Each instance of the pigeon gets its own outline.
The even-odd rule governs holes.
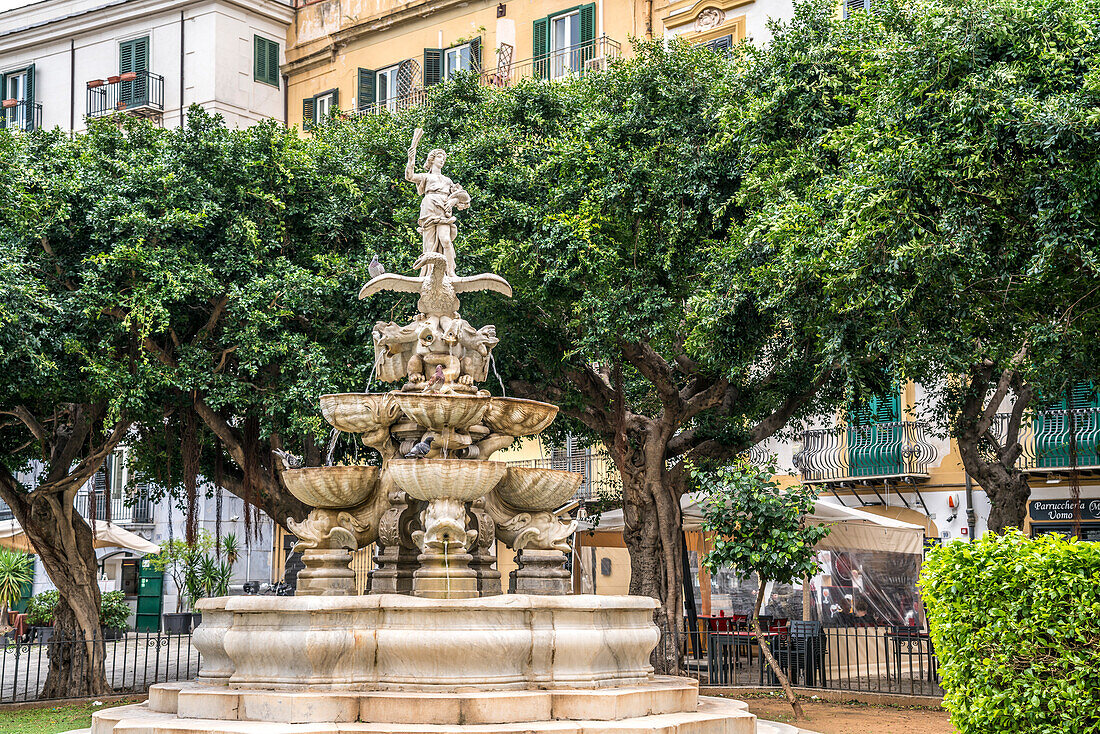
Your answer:
[[[429,380],[427,384],[427,388],[431,388],[434,386],[441,386],[444,382],[444,374],[443,367],[437,364],[433,375]]]
[[[409,452],[405,454],[405,458],[410,459],[418,459],[423,458],[432,450],[432,443],[430,438],[425,438],[413,446]]]
[[[304,465],[304,460],[300,457],[285,451],[278,449],[274,449],[273,451],[280,459],[285,471],[302,468]]]
[[[386,271],[384,267],[378,259],[376,253],[373,257],[371,262],[368,267],[369,274],[372,278],[376,278],[384,274]]]

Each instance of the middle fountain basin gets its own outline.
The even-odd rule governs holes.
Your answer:
[[[478,690],[557,688],[595,688],[635,684],[648,680],[652,673],[649,657],[660,636],[652,618],[657,602],[647,597],[503,595],[468,599],[431,599],[385,594],[342,597],[224,597],[199,601],[204,621],[193,641],[204,661],[199,680],[227,683],[230,688],[385,690],[389,689]]]

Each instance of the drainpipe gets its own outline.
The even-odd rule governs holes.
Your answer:
[[[287,74],[282,74],[283,98],[283,119],[284,127],[289,127],[289,91],[288,87],[289,83],[289,78]]]
[[[975,534],[976,516],[973,507],[973,490],[972,479],[968,472],[964,468],[966,502],[967,504],[966,514],[969,540],[972,541],[976,539]]]
[[[185,84],[185,27],[184,10],[180,10],[180,56],[179,67],[180,71],[179,76],[179,104],[180,128],[183,128],[185,123],[185,106],[184,102]]]
[[[645,40],[652,40],[653,36],[653,25],[652,21],[653,13],[653,0],[645,0]]]
[[[75,72],[76,68],[75,61],[75,40],[71,39],[70,42],[70,131],[70,137],[75,136],[75,91],[76,87],[75,80]]]

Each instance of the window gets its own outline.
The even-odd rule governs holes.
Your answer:
[[[595,56],[595,4],[589,4],[567,9],[534,21],[533,36],[533,54],[535,61],[535,72],[537,77],[556,79],[569,74],[582,72],[586,62]]]
[[[32,66],[12,71],[5,74],[0,74],[0,99],[7,100],[15,100],[14,106],[5,106],[0,109],[0,128],[6,128],[30,131],[34,126],[34,67]]]
[[[733,38],[731,34],[701,44],[706,48],[717,53],[729,53],[729,52],[733,45]]]
[[[303,99],[303,114],[302,121],[303,129],[307,129],[325,120],[337,106],[339,94],[337,89],[331,89],[313,96]]]
[[[847,18],[854,12],[865,10],[872,10],[873,0],[845,0],[844,5],[844,17]]]
[[[139,589],[139,571],[138,569],[139,559],[123,560],[121,564],[122,589],[126,597],[137,597]]]
[[[446,50],[444,54],[445,68],[445,78],[450,79],[457,73],[461,71],[468,71],[474,69],[471,53],[471,48],[469,43],[465,43]]]
[[[256,35],[254,39],[254,80],[266,84],[279,88],[279,43]]]
[[[401,65],[397,64],[377,72],[376,79],[376,100],[379,108],[384,107],[391,111],[396,111],[399,97],[399,89],[398,76]]]
[[[148,103],[148,75],[141,72],[148,72],[149,64],[149,36],[121,42],[119,46],[119,75],[135,73],[137,78],[130,80],[119,82],[119,104],[125,107],[139,106]]]

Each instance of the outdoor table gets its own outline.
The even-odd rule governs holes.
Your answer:
[[[887,643],[888,653],[886,657],[887,675],[900,683],[902,671],[902,660],[903,654],[909,658],[909,670],[913,669],[913,658],[917,657],[917,667],[922,677],[933,682],[935,678],[935,660],[931,638],[928,632],[915,628],[908,628],[902,627],[889,629],[884,636]],[[890,666],[891,657],[894,662],[894,671],[891,677]]]

